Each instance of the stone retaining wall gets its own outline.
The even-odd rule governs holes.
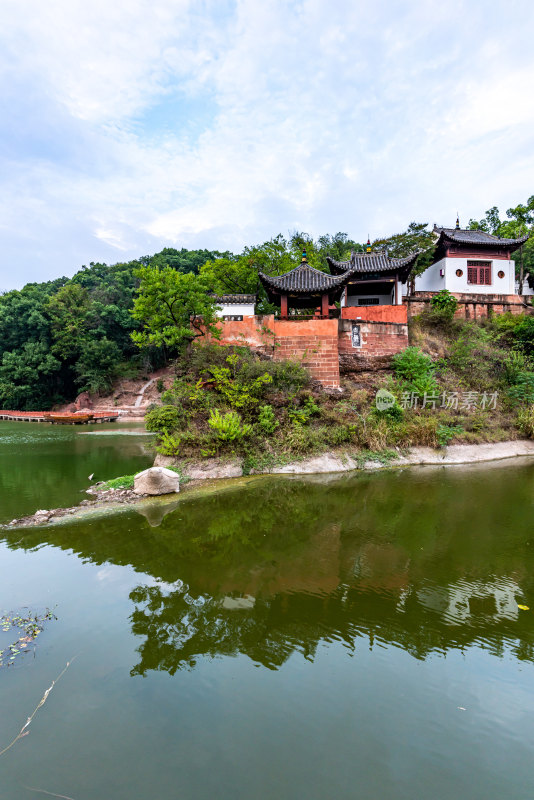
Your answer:
[[[458,302],[458,308],[454,318],[475,320],[487,317],[493,314],[500,314],[508,312],[514,314],[533,313],[534,309],[529,302],[529,298],[515,295],[452,293]],[[429,309],[431,300],[435,292],[418,291],[402,299],[407,307],[408,314],[410,318]]]

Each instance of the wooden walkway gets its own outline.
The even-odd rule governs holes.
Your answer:
[[[56,418],[50,417],[50,412],[26,411],[14,411],[0,410],[0,420],[20,421],[21,422],[73,424],[106,423],[117,421],[119,413],[97,412],[92,412],[89,419],[87,419],[88,413],[78,412],[68,415],[72,419],[67,421],[61,421]],[[84,417],[77,420],[75,418],[76,416]]]

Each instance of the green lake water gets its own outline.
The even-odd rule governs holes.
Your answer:
[[[79,800],[327,799],[391,800],[528,799],[534,794],[534,461],[514,460],[483,467],[422,468],[340,476],[258,477],[211,494],[185,494],[170,513],[128,511],[49,527],[0,531],[0,611],[53,609],[57,619],[48,622],[28,653],[0,671],[0,750],[12,740],[68,660],[72,662],[35,716],[25,736],[0,758],[0,800],[39,797],[38,789]],[[148,437],[117,433],[0,422],[0,515],[4,520],[43,508],[75,503],[91,475],[104,479],[149,465]],[[0,649],[13,637],[0,629]]]

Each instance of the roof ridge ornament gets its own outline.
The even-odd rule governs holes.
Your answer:
[[[302,253],[301,263],[307,263],[307,253],[306,248],[303,248]]]
[[[460,230],[460,223],[459,218],[459,214],[457,211],[457,215],[455,228],[456,230]]]
[[[372,250],[371,247],[370,237],[368,233],[368,238],[366,246],[366,253],[371,253]]]

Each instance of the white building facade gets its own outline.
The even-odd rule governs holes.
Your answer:
[[[516,239],[502,239],[480,230],[461,230],[458,225],[455,229],[439,228],[434,229],[437,236],[435,259],[423,274],[415,277],[415,292],[438,292],[444,289],[456,294],[511,296],[516,294],[515,263],[510,256],[529,238]]]
[[[241,321],[245,317],[254,316],[255,312],[256,295],[235,294],[237,295],[221,295],[214,297],[218,307],[217,316],[228,321]]]

